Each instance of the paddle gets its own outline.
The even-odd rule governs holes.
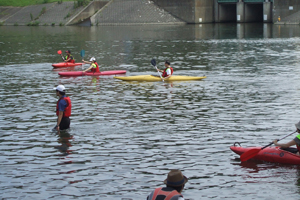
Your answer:
[[[80,53],[80,54],[82,58],[82,61],[85,54],[85,50],[82,49]],[[82,63],[82,67],[83,69],[83,65]]]
[[[271,143],[259,149],[251,149],[247,151],[240,156],[240,160],[243,162],[244,161],[246,161],[256,156],[259,152],[267,147],[272,145],[273,143],[272,141]],[[295,133],[296,132],[298,131],[296,131],[294,132],[289,134],[280,139],[276,140],[278,141],[283,139]]]
[[[80,54],[82,58],[82,60],[85,54],[85,50],[81,50]]]
[[[164,82],[164,81],[156,66],[156,61],[157,60],[153,59],[152,58],[151,63],[156,69],[162,81]]]
[[[65,60],[62,55],[62,51],[60,50],[58,50],[57,52],[60,56],[61,54],[61,56],[63,60],[64,62]]]

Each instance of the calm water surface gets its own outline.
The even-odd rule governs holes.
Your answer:
[[[163,186],[163,181],[170,169],[177,168],[182,170],[189,180],[183,193],[186,199],[194,200],[211,199],[282,199],[300,199],[300,166],[284,165],[251,161],[243,163],[229,148],[235,142],[240,142],[244,146],[262,146],[295,130],[294,124],[299,121],[300,93],[300,32],[298,26],[280,26],[257,24],[205,24],[207,25],[165,26],[73,27],[0,27],[0,101],[0,198],[5,199],[114,199],[132,200],[143,199],[155,188]],[[80,61],[80,50],[85,49],[85,60],[95,55],[102,70],[128,70],[126,75],[157,74],[149,61],[155,57],[159,67],[163,69],[164,60],[169,59],[177,75],[191,75],[200,76],[207,75],[207,79],[200,81],[165,83],[160,82],[148,83],[124,82],[115,79],[111,76],[99,77],[82,77],[62,78],[57,75],[59,71],[82,70],[82,66],[56,70],[50,64],[62,61],[56,51],[71,49],[75,58]],[[67,89],[67,95],[71,97],[73,106],[71,130],[59,134],[51,130],[56,122],[55,109],[57,98],[51,89],[59,84],[64,84]]]

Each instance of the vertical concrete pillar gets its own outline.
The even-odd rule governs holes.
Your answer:
[[[241,1],[237,2],[236,10],[237,12],[236,11],[237,15],[237,23],[241,23],[245,22],[245,3],[240,0]]]
[[[218,23],[220,22],[219,15],[219,2],[218,4],[217,0],[214,0],[214,20],[217,24]]]
[[[271,19],[273,18],[272,15],[272,3],[270,2],[264,2],[263,5],[263,22],[266,23],[272,23],[273,20]]]

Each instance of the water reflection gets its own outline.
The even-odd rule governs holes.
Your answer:
[[[0,26],[0,45],[2,52],[0,59],[0,65],[7,64],[34,63],[38,63],[42,62],[49,63],[62,62],[56,53],[58,49],[70,49],[75,59],[80,60],[80,50],[85,49],[87,54],[99,58],[99,63],[103,64],[104,68],[120,66],[121,64],[143,66],[149,65],[149,60],[155,56],[163,59],[167,58],[171,60],[182,60],[184,55],[179,54],[188,50],[191,52],[197,52],[197,49],[191,44],[197,40],[226,39],[273,38],[281,38],[300,37],[300,32],[296,25],[277,25],[262,23],[248,23],[230,24],[219,23],[213,24],[167,26],[121,26],[89,27],[24,27]],[[135,61],[141,57],[146,58],[147,62],[140,63]],[[182,41],[190,41],[189,45],[175,45]],[[167,49],[171,47],[177,55],[168,54]],[[169,43],[163,44],[166,39]],[[66,41],[71,41],[68,46]]]
[[[72,150],[70,150],[70,147],[72,147],[70,139],[71,141],[73,138],[73,136],[68,132],[71,130],[66,130],[68,131],[58,131],[57,134],[58,137],[57,142],[61,145],[54,147],[61,152],[60,156],[67,156],[72,153]],[[72,161],[68,161],[68,163],[72,163]]]

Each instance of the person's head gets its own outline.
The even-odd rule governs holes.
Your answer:
[[[90,60],[90,62],[96,62],[95,56],[94,58],[93,56]]]
[[[55,88],[52,89],[56,90],[56,95],[59,96],[65,95],[65,89],[64,85],[59,85]]]
[[[167,59],[165,62],[165,66],[168,67],[170,66],[170,63]]]
[[[70,52],[72,51],[68,50],[66,52],[68,55],[72,53]]]
[[[300,133],[300,120],[299,122],[295,124],[296,128],[297,128],[297,132]]]
[[[164,180],[164,185],[165,183],[167,187],[171,187],[178,191],[180,194],[183,189],[185,185],[188,181],[187,177],[184,176],[180,170],[172,169],[168,174],[167,179]]]

